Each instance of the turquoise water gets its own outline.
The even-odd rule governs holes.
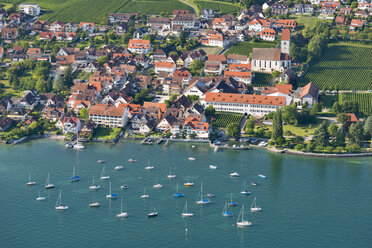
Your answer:
[[[272,154],[262,150],[236,151],[219,151],[215,153],[207,145],[171,144],[167,147],[159,145],[145,146],[133,141],[124,141],[111,148],[105,144],[93,144],[79,152],[65,148],[62,142],[47,140],[39,140],[15,146],[0,146],[0,182],[1,194],[0,207],[0,247],[204,247],[208,246],[221,247],[372,247],[372,158],[334,159],[306,158],[296,156]],[[106,174],[111,177],[113,192],[124,198],[124,209],[130,215],[127,219],[119,220],[115,216],[120,210],[120,199],[106,200],[109,182],[99,180],[103,165],[95,162],[100,159],[106,159]],[[199,206],[194,204],[202,181],[206,192],[216,194],[210,205]],[[247,228],[236,228],[235,223],[242,204],[246,205],[246,218],[254,224]],[[220,215],[225,202],[229,200],[231,192],[238,206],[229,208],[235,217],[228,218]],[[55,212],[54,207],[61,187],[63,203],[69,206],[69,211]],[[262,212],[250,213],[249,208],[254,197],[257,197],[257,205],[263,208]],[[184,218],[180,216],[187,199],[189,210],[195,214],[192,218]],[[101,191],[89,192],[93,175],[101,186]],[[252,195],[244,197],[239,194],[245,179]],[[48,191],[43,190],[48,171],[50,180],[57,188]],[[80,181],[75,183],[69,182],[75,162]],[[159,216],[150,220],[145,216],[156,207]],[[99,201],[102,207],[90,210],[87,205],[93,201]],[[39,188],[47,200],[40,202],[35,201]],[[180,192],[186,195],[182,198],[173,198],[178,183]],[[177,177],[171,180],[166,178],[171,166]],[[28,173],[37,184],[27,188]],[[185,188],[182,184],[188,180],[195,183],[195,187]],[[150,198],[145,200],[140,198],[145,186]],[[163,189],[151,189],[157,178]],[[236,170],[242,177],[230,178],[228,174]],[[148,162],[156,168],[150,171],[143,170]],[[115,165],[124,165],[124,171],[114,171]],[[262,184],[256,188],[249,184],[256,180]],[[208,164],[217,164],[218,170],[210,170]],[[120,190],[121,184],[128,184],[129,190]],[[128,158],[137,158],[137,163],[127,163]],[[257,174],[265,174],[267,179],[260,179]],[[196,157],[195,161],[188,161],[189,156]]]

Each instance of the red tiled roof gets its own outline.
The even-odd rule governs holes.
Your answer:
[[[302,98],[308,94],[312,96],[314,98],[316,98],[318,94],[319,89],[318,88],[316,85],[311,82],[309,83],[303,88],[301,93],[300,98]]]
[[[282,32],[281,40],[290,41],[290,30],[288,29],[283,29]]]
[[[89,115],[97,115],[112,116],[121,117],[124,115],[125,107],[121,106],[120,106],[121,104],[117,107],[107,104],[98,104],[91,106],[91,107],[89,111]]]
[[[155,65],[155,67],[160,68],[172,68],[176,65],[174,63],[170,62],[156,62]]]
[[[276,36],[276,33],[274,29],[270,29],[266,28],[268,29],[264,29],[260,32],[259,33],[260,36]]]
[[[150,45],[150,40],[134,39],[130,39],[128,44],[128,48],[139,48],[148,49]]]
[[[207,92],[206,94],[205,101],[208,102],[226,102],[231,103],[252,104],[269,105],[284,106],[286,101],[286,97],[274,96],[253,95],[249,94],[237,94],[221,93],[217,93]]]
[[[251,70],[251,66],[250,62],[249,64],[237,64],[233,63],[229,65],[229,70],[232,71],[242,71],[246,70],[250,71]]]
[[[149,108],[154,107],[160,108],[161,112],[163,112],[163,114],[166,110],[166,104],[164,103],[147,102],[146,103],[146,100],[143,104],[144,109],[145,108]]]
[[[239,77],[237,78],[244,79],[251,79],[251,75],[252,76],[251,72],[245,71],[247,72],[235,71],[225,71],[224,74],[225,77],[229,77],[230,76],[234,78]]]

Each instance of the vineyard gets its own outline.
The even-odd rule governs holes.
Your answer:
[[[372,113],[372,93],[341,93],[343,94],[339,94],[339,100],[340,104],[342,101],[350,100],[357,101],[359,106],[359,111],[364,114],[367,115],[371,115]]]
[[[218,128],[226,128],[227,125],[231,123],[237,123],[239,124],[243,116],[242,114],[234,114],[228,113],[218,112],[216,113],[215,114],[215,119],[216,117],[215,123]]]
[[[233,4],[228,1],[194,1],[194,4],[197,5],[197,6],[199,10],[208,9],[213,9],[217,11],[218,12],[226,14],[232,14],[236,13],[239,9],[238,5],[237,4]]]
[[[299,81],[299,86],[303,86],[310,82],[315,83],[320,89],[337,90],[368,90],[372,89],[372,46],[362,45],[352,45],[344,43],[346,44],[331,44],[324,52],[321,59],[310,66],[309,70]]]
[[[271,86],[271,83],[273,78],[271,74],[256,72],[255,73],[254,72],[255,76],[252,84],[254,87],[258,87]]]

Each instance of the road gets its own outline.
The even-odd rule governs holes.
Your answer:
[[[197,10],[196,9],[193,5],[189,3],[184,0],[181,0],[179,1],[191,7],[193,10],[195,14],[195,16],[198,16]]]

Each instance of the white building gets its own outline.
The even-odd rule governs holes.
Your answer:
[[[133,53],[146,54],[150,52],[151,50],[151,44],[149,40],[135,39],[130,39],[128,45],[128,50]]]
[[[125,107],[125,105],[121,104],[117,107],[107,104],[98,104],[91,106],[91,107],[89,111],[89,119],[93,121],[98,125],[101,125],[112,128],[123,127],[127,124],[128,114],[128,108]]]
[[[262,116],[272,112],[276,111],[276,109],[284,107],[286,104],[286,98],[278,96],[268,96],[245,94],[216,93],[207,92],[204,100],[201,101],[205,106],[212,105],[216,111],[231,112],[244,114],[248,114],[256,116]]]
[[[40,6],[37,4],[31,4],[23,3],[25,4],[20,4],[19,9],[19,11],[23,12],[28,15],[34,16],[38,16],[40,13]]]

